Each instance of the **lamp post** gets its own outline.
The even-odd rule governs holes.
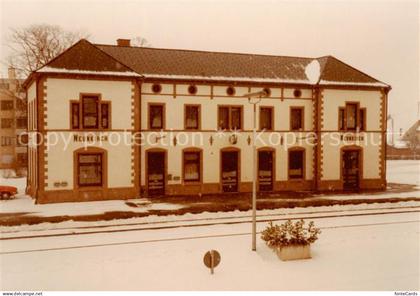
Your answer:
[[[256,105],[260,102],[262,98],[267,96],[267,92],[264,90],[252,93],[245,94],[244,97],[247,97],[250,104],[253,104],[253,139],[252,143],[253,153],[253,169],[252,192],[252,251],[256,251],[256,195],[257,187],[256,189],[257,167],[257,161],[256,138],[256,120],[257,122],[256,115]],[[257,98],[257,100],[253,101],[250,99]]]

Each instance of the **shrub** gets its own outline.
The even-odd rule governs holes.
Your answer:
[[[279,225],[274,225],[271,221],[265,230],[262,233],[261,237],[266,243],[270,247],[280,247],[292,245],[308,245],[314,242],[318,239],[318,235],[321,233],[320,229],[315,227],[313,221],[309,222],[308,227],[305,228],[305,220],[300,220],[293,223],[290,219],[284,223]]]

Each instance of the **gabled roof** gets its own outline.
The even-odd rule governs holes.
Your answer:
[[[402,138],[402,139],[406,141],[411,140],[409,139],[415,135],[419,138],[420,141],[420,119],[419,119],[405,132]]]
[[[316,58],[265,55],[219,52],[149,48],[140,47],[93,44],[83,39],[36,72],[63,72],[84,74],[89,73],[115,75],[142,76],[148,78],[160,78],[198,80],[209,80],[261,82],[333,85],[348,85],[385,87],[389,86],[350,66],[331,56]]]
[[[66,72],[95,73],[130,74],[130,73],[139,76],[128,67],[122,63],[98,48],[88,41],[84,39],[82,39],[76,43],[64,52],[36,71],[37,72],[59,73]]]

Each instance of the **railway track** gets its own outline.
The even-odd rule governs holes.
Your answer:
[[[36,249],[13,251],[0,252],[0,255],[9,255],[16,254],[33,253],[40,252],[57,251],[78,249],[93,248],[116,246],[141,244],[150,243],[191,240],[198,239],[218,238],[227,237],[242,236],[251,235],[251,232],[241,232],[237,233],[221,234],[210,235],[194,236],[190,236],[174,238],[169,238],[153,239],[111,243],[97,244],[80,245],[65,247],[48,248]],[[420,223],[420,220],[410,220],[406,221],[390,222],[370,223],[358,224],[353,224],[336,226],[332,226],[318,227],[321,229],[335,229],[355,227],[364,227],[375,226],[392,225],[401,224],[416,223]],[[257,232],[258,235],[262,232]]]
[[[182,227],[198,227],[220,225],[242,224],[251,222],[251,215],[242,215],[242,216],[189,219],[163,221],[145,222],[110,225],[84,226],[80,227],[64,228],[55,229],[50,231],[61,231],[66,230],[67,232],[58,233],[40,234],[16,236],[5,236],[6,232],[1,233],[0,241],[5,240],[12,240],[69,236],[86,235],[106,233],[127,232],[134,231],[155,230],[170,229]],[[420,213],[420,207],[411,206],[413,207],[394,207],[377,209],[359,210],[336,210],[317,212],[310,212],[269,214],[258,215],[257,220],[258,223],[272,222],[278,221],[304,219],[323,219],[328,218],[351,217],[392,214],[416,213]],[[12,234],[17,232],[8,232]]]

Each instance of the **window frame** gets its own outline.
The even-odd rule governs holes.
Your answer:
[[[304,131],[304,126],[305,116],[304,107],[302,106],[292,106],[291,105],[289,113],[290,119],[289,125],[290,123],[290,130],[293,131]],[[293,117],[292,115],[295,110],[296,112],[296,110],[300,111],[300,117],[301,115],[300,122],[300,128],[296,129],[297,128],[293,128]]]
[[[1,144],[0,146],[3,147],[8,147],[13,146],[13,137],[7,136],[1,136]]]
[[[346,129],[346,118],[345,107],[339,107],[338,116],[338,130],[341,131],[345,131]]]
[[[259,109],[259,130],[261,131],[263,130],[262,125],[262,111],[263,109],[270,110],[270,128],[265,128],[265,131],[273,131],[274,129],[274,106],[260,106]]]
[[[70,128],[73,130],[110,130],[112,121],[112,112],[111,108],[112,106],[111,101],[107,100],[103,100],[101,94],[93,93],[80,93],[78,100],[71,100],[70,103],[69,113],[70,119]],[[87,97],[96,97],[97,99],[96,107],[97,111],[97,122],[96,127],[85,127],[84,122],[84,108],[83,99]],[[103,119],[102,112],[102,106],[107,105],[108,111],[107,118],[108,124],[105,128],[102,124]],[[73,120],[73,114],[77,113],[77,120]],[[74,112],[75,105],[78,109],[77,112]]]
[[[350,103],[346,103],[345,110],[345,114],[346,118],[345,123],[346,123],[345,127],[347,131],[357,131],[359,122],[359,114],[358,116],[359,109],[359,105],[358,103],[348,102]],[[354,107],[354,112],[355,120],[354,118],[355,126],[353,127],[349,127],[349,119],[348,115],[349,113],[350,107]]]
[[[147,110],[148,114],[147,115],[148,125],[148,129],[151,130],[164,130],[166,127],[166,104],[164,103],[148,103],[148,107]],[[162,119],[161,120],[161,127],[155,128],[156,127],[152,127],[151,108],[153,108],[154,107],[161,107],[162,109],[161,115]]]
[[[198,93],[198,89],[197,85],[193,84],[190,84],[187,89],[189,95],[196,95]]]
[[[9,99],[5,100],[0,100],[0,111],[13,111],[14,107],[14,101]]]
[[[81,101],[81,125],[83,129],[99,129],[100,123],[100,101],[98,96],[92,96],[84,95],[86,96],[82,96]],[[87,99],[95,99],[95,105],[96,113],[95,111],[96,117],[96,121],[95,125],[85,125],[85,118],[88,117],[94,117],[92,116],[86,116],[86,114],[92,114],[94,113],[89,113],[86,111],[85,104],[85,100],[89,100]]]
[[[16,120],[16,129],[26,129],[28,124],[27,117],[17,117]],[[18,123],[22,123],[22,122],[25,124],[21,125]]]
[[[184,107],[184,129],[187,130],[201,130],[201,105],[199,104],[185,104]],[[195,127],[188,127],[187,124],[187,109],[190,108],[197,108],[197,126]]]
[[[306,179],[306,149],[302,147],[293,147],[288,149],[288,168],[287,173],[289,182],[290,181],[301,181]],[[291,167],[291,159],[290,155],[293,153],[298,153],[302,153],[302,173],[300,177],[292,177],[290,173]]]
[[[13,118],[1,118],[0,123],[0,128],[5,129],[13,129],[14,127],[14,122]],[[2,123],[7,123],[6,122],[11,124],[4,124]]]
[[[111,113],[112,115],[111,106],[111,102],[109,101],[101,101],[100,106],[100,124],[102,129],[110,129],[111,121]],[[107,124],[105,127],[103,124],[103,114],[103,106],[106,106],[107,110],[106,119],[107,117]]]
[[[201,184],[203,179],[203,156],[202,149],[196,148],[184,148],[182,152],[182,178],[183,184]],[[185,172],[186,166],[186,154],[198,154],[198,179],[190,179],[188,180],[185,178],[186,174],[186,170]]]
[[[359,112],[359,118],[358,123],[359,131],[366,131],[366,118],[367,112],[366,108],[359,108],[358,114]]]
[[[83,189],[102,188],[106,187],[107,181],[106,177],[107,175],[107,165],[106,154],[105,150],[97,148],[89,148],[86,150],[83,148],[74,151],[74,175],[75,173],[74,180],[75,188],[79,189]],[[87,184],[80,184],[80,156],[85,156],[88,155],[100,155],[101,163],[100,162],[101,168],[100,166],[101,172],[101,178],[100,176],[101,182],[99,183],[91,184],[85,185]]]
[[[355,102],[351,101],[353,102],[345,102],[344,106],[340,106],[338,109],[338,131],[349,132],[357,132],[366,131],[367,121],[367,108],[365,107],[360,107],[360,102]],[[348,128],[347,123],[348,125],[348,117],[347,117],[349,105],[357,106],[356,107],[356,111],[355,117],[356,115],[355,123],[356,121],[356,127],[354,128]],[[342,123],[343,127],[342,129],[341,125]]]
[[[232,109],[237,108],[241,109],[240,110],[240,116],[239,118],[240,122],[240,126],[238,130],[243,130],[244,120],[243,122],[244,110],[243,105],[218,105],[217,108],[217,128],[220,129],[225,129],[220,127],[220,112],[221,108],[227,108],[228,110],[228,126],[226,129],[227,130],[233,131],[235,129],[232,129]]]

